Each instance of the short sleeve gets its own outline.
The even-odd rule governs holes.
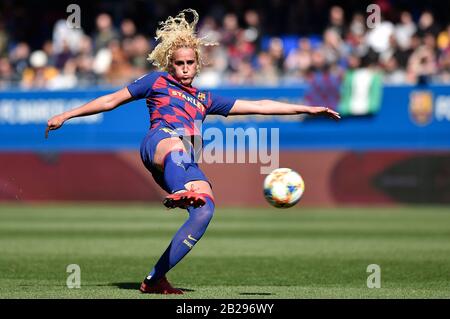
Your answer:
[[[156,72],[152,72],[144,75],[139,78],[127,86],[127,88],[130,93],[134,99],[140,99],[149,97],[151,94],[153,85],[160,75],[160,74]]]
[[[210,100],[211,98],[211,104],[207,111],[207,114],[213,114],[225,116],[229,116],[228,115],[231,109],[234,105],[237,99],[233,98],[225,97],[218,96],[214,94],[211,93]]]

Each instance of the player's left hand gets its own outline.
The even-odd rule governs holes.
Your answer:
[[[314,115],[323,115],[336,120],[339,120],[341,117],[339,113],[335,111],[328,107],[311,107],[309,114]]]
[[[47,140],[50,129],[51,130],[55,130],[61,127],[64,123],[66,119],[65,119],[63,115],[57,115],[48,120],[47,125],[45,132],[45,137]]]

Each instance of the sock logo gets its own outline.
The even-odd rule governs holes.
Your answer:
[[[193,238],[191,234],[189,234],[188,237],[188,239],[192,240],[196,242],[199,241],[197,239]]]
[[[190,240],[194,241],[194,243],[189,242],[186,238],[183,242],[183,243],[187,245],[190,248],[188,249],[192,249],[193,246],[198,240],[191,236],[193,235],[189,234],[187,238]]]
[[[182,242],[187,245],[189,249],[192,249],[193,245],[194,244],[192,244],[188,241],[186,239]]]

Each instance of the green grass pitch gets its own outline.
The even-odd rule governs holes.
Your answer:
[[[311,208],[300,205],[287,210],[239,208],[218,208],[204,237],[189,254],[167,276],[176,286],[187,290],[184,296],[166,296],[144,295],[137,290],[141,281],[153,265],[185,218],[186,212],[179,210],[168,211],[161,207],[138,204],[77,204],[0,205],[0,298],[252,298],[450,298],[450,210],[446,207],[393,207]],[[68,274],[65,269],[71,263],[81,267],[81,289],[69,289],[66,285]],[[369,264],[378,264],[381,269],[381,288],[368,289],[367,284]]]

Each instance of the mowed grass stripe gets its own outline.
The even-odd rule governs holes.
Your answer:
[[[176,285],[190,290],[185,297],[194,298],[341,298],[450,298],[450,215],[444,207],[359,208],[317,209],[308,208],[282,211],[271,209],[219,209],[204,238],[195,248],[169,275]],[[166,247],[172,235],[186,218],[186,214],[142,205],[53,205],[0,205],[0,298],[161,298],[157,296],[140,295],[137,289],[139,283]],[[65,267],[73,262],[79,264],[82,270],[82,290],[67,290]],[[366,266],[373,262],[382,266],[382,289],[375,290],[366,288]]]

